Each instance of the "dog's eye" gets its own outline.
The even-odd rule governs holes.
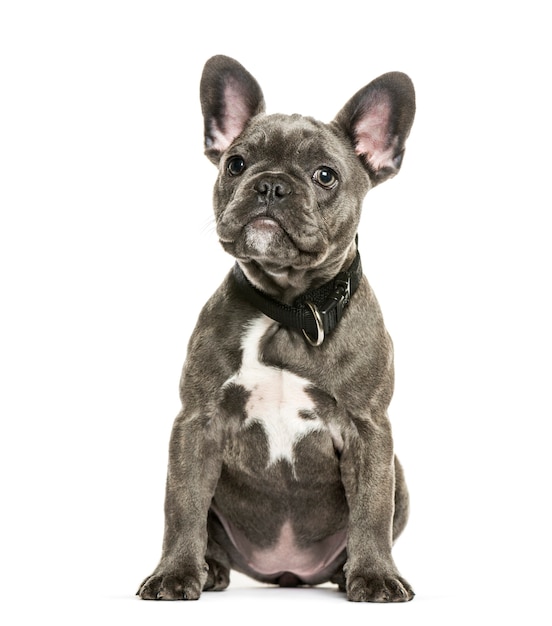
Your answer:
[[[228,160],[226,165],[228,173],[232,176],[239,176],[245,169],[245,163],[244,159],[240,156],[233,156]]]
[[[335,171],[328,167],[321,167],[315,171],[313,176],[313,180],[321,186],[326,189],[333,189],[337,185],[338,181],[337,175]]]

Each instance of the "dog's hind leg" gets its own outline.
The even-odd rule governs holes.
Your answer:
[[[217,542],[213,536],[217,534],[213,531],[218,521],[211,511],[208,520],[208,541],[206,555],[205,559],[209,568],[206,582],[203,589],[205,591],[222,591],[228,587],[230,580],[230,560],[224,548]]]
[[[409,496],[402,467],[396,456],[395,457],[395,494],[394,501],[395,507],[393,521],[393,541],[395,541],[405,528],[409,514]]]

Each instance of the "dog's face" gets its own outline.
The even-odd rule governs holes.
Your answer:
[[[363,199],[370,187],[397,173],[401,164],[404,146],[414,115],[414,93],[409,78],[397,73],[384,75],[360,91],[349,101],[330,125],[299,115],[265,115],[262,92],[254,78],[237,62],[227,57],[217,56],[207,61],[201,83],[201,99],[205,122],[205,138],[206,154],[220,169],[214,192],[214,206],[218,236],[224,248],[244,266],[255,266],[258,280],[259,269],[271,277],[317,271],[321,275],[334,273],[353,244],[360,217]]]
[[[354,238],[360,216],[362,199],[369,186],[369,178],[348,144],[340,139],[336,130],[321,123],[301,116],[256,116],[225,152],[219,166],[219,175],[215,189],[215,211],[219,238],[226,251],[242,261],[253,260],[267,269],[276,271],[282,267],[307,268],[318,266],[337,251],[343,251]]]

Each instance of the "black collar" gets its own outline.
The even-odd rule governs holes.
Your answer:
[[[314,346],[320,346],[327,335],[337,326],[350,299],[357,289],[362,277],[362,268],[358,250],[356,256],[350,267],[337,275],[334,279],[315,289],[309,291],[297,298],[291,306],[282,303],[261,291],[251,284],[237,263],[233,266],[233,274],[241,294],[252,304],[263,313],[284,326],[294,328],[302,331],[307,341]]]

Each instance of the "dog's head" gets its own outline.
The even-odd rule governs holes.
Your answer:
[[[236,60],[223,56],[214,56],[206,63],[201,82],[201,101],[205,124],[205,151],[210,160],[219,166],[219,173],[214,192],[214,206],[218,235],[224,249],[236,258],[251,281],[269,293],[278,294],[285,290],[300,292],[333,276],[351,259],[364,196],[370,188],[397,173],[403,158],[405,142],[413,121],[415,106],[414,90],[410,79],[403,73],[388,73],[375,80],[354,95],[330,124],[298,115],[265,115],[263,94],[256,80]]]

